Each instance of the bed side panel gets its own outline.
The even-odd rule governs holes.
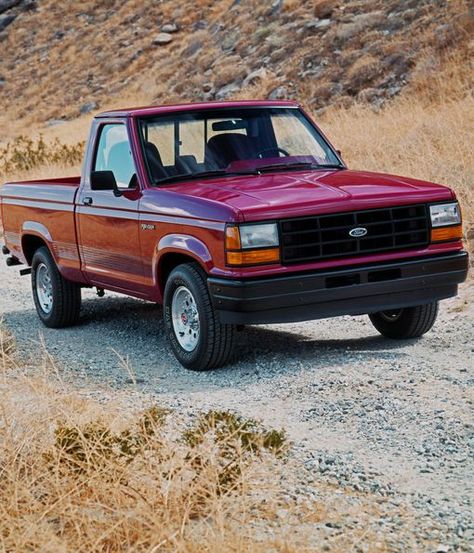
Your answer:
[[[1,190],[6,244],[14,256],[18,257],[23,263],[27,263],[22,244],[26,236],[36,236],[45,241],[50,249],[63,276],[75,281],[83,282],[76,237],[74,210],[75,197],[78,189],[74,184],[54,182],[54,186],[39,182],[7,183]]]

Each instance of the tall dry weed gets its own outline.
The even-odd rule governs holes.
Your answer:
[[[4,370],[13,365],[15,350],[16,352],[16,342],[11,332],[6,329],[1,320],[0,321],[0,368]]]
[[[35,140],[29,137],[24,136],[20,136],[0,148],[0,175],[4,176],[22,174],[41,168],[53,166],[60,167],[73,167],[79,165],[83,156],[85,143],[81,142],[71,145],[63,143],[56,138],[51,141],[45,141],[42,136]]]

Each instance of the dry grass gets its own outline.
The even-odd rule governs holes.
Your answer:
[[[102,390],[100,403],[67,384],[68,376],[45,351],[37,351],[42,366],[25,370],[13,362],[0,380],[0,550],[11,553],[38,551],[42,553],[73,552],[205,552],[300,553],[324,550],[335,553],[351,551],[357,546],[370,553],[388,553],[401,538],[411,551],[420,545],[417,529],[425,523],[404,506],[394,507],[387,498],[350,490],[318,481],[304,493],[297,482],[304,469],[287,453],[284,433],[268,431],[259,424],[228,412],[214,411],[184,420],[179,414],[151,405],[148,397],[141,398],[143,411],[130,411],[130,393]],[[9,357],[14,348],[10,335],[0,325],[0,336]],[[429,550],[430,542],[422,542],[423,550]]]
[[[0,321],[0,367],[5,375],[7,369],[13,366],[16,347],[15,339],[11,333],[3,327],[1,319]]]
[[[83,157],[85,143],[81,142],[71,145],[60,142],[58,138],[48,142],[41,136],[36,140],[29,137],[21,136],[0,148],[0,175],[15,175],[27,173],[38,169],[52,166],[64,168],[69,167],[76,167],[81,161]]]

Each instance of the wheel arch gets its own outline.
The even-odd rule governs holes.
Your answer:
[[[154,263],[154,280],[162,299],[167,278],[173,269],[177,266],[183,263],[196,262],[208,274],[213,266],[211,255],[206,245],[200,240],[192,236],[191,235],[168,235],[162,238],[157,245]]]
[[[54,259],[54,254],[49,244],[46,239],[42,236],[35,233],[26,232],[22,236],[21,241],[21,245],[23,256],[30,267],[35,253],[39,248],[43,247],[47,247]]]

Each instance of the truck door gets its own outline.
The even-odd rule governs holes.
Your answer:
[[[90,148],[84,170],[81,191],[78,195],[76,212],[78,231],[78,238],[82,269],[90,284],[100,287],[113,289],[141,297],[145,295],[143,265],[140,253],[139,232],[139,202],[141,194],[126,123],[121,121],[100,123],[92,132]],[[113,171],[119,189],[122,193],[119,197],[110,190],[90,190],[90,172],[95,171],[107,171]]]

